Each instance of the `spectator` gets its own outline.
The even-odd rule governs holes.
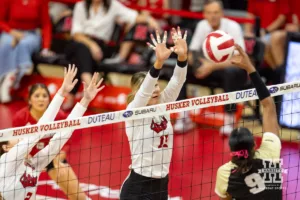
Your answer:
[[[3,103],[11,101],[10,90],[12,86],[18,87],[20,80],[23,76],[32,66],[31,54],[39,51],[41,44],[41,39],[43,39],[42,46],[43,50],[40,52],[44,56],[52,55],[52,51],[49,51],[51,39],[51,24],[48,9],[48,0],[38,0],[34,1],[26,0],[0,0],[0,31],[2,32],[0,36],[0,78],[4,79],[1,85],[1,100]],[[41,34],[37,29],[41,28]]]
[[[252,0],[248,2],[248,14],[249,18],[255,18],[255,16],[260,17],[261,23],[261,37],[263,41],[266,45],[265,55],[265,59],[269,66],[276,69],[276,64],[273,56],[271,52],[271,33],[277,30],[283,29],[286,22],[289,12],[289,8],[288,3],[284,0],[263,0],[265,1],[257,0]],[[253,28],[253,24],[246,24],[245,29],[245,36],[250,37],[254,37]]]
[[[285,30],[280,30],[276,31],[271,34],[271,45],[270,43],[271,49],[271,53],[274,60],[275,68],[281,68],[284,63],[285,50],[285,46],[287,37],[287,32],[299,32],[300,28],[299,19],[300,21],[300,10],[299,12],[300,5],[300,1],[298,0],[289,0],[289,4],[291,9],[291,12],[289,16],[289,23],[285,26]]]
[[[119,53],[115,57],[104,60],[105,65],[106,64],[116,64],[124,62],[128,57],[131,51],[135,44],[133,34],[134,36],[134,33],[139,31],[139,28],[143,29],[147,27],[140,27],[144,25],[136,25],[136,26],[128,28],[127,29],[127,30],[131,29],[125,38],[125,40],[121,45]],[[148,31],[153,31],[153,29],[160,29],[167,24],[166,20],[169,16],[168,14],[158,13],[152,13],[152,14],[148,11],[144,10],[140,13],[148,17],[153,22],[148,25]],[[160,8],[169,9],[169,0],[159,0],[155,1],[147,0],[131,0],[131,4],[134,5],[134,4],[142,7],[151,8]],[[147,39],[147,35],[145,35],[145,40]]]
[[[124,22],[132,25],[136,23],[143,23],[147,22],[151,25],[153,22],[147,15],[139,14],[135,11],[126,7],[116,0],[86,0],[77,3],[74,9],[72,29],[71,33],[73,38],[73,41],[67,49],[67,57],[74,60],[79,69],[80,79],[88,84],[91,81],[92,75],[98,63],[104,58],[110,57],[112,53],[107,45],[112,36],[116,21]],[[64,109],[68,109],[73,106],[76,94],[80,85],[78,84],[72,91],[63,107]]]
[[[219,0],[208,0],[204,6],[204,20],[200,21],[197,26],[190,45],[190,50],[189,57],[190,63],[197,63],[193,60],[198,60],[198,56],[196,58],[193,52],[197,52],[201,51],[203,43],[207,35],[213,31],[220,30],[224,31],[231,35],[234,39],[236,43],[240,45],[244,50],[245,47],[242,30],[239,24],[229,19],[224,18],[223,9],[223,3]],[[229,62],[222,63],[218,64],[210,62],[204,58],[200,58],[201,62],[200,67],[196,68],[195,75],[198,79],[204,79],[208,81],[218,81],[223,87],[226,92],[230,92],[242,89],[244,84],[247,80],[247,76],[246,71],[234,66]],[[225,106],[225,112],[226,110],[224,121],[226,126],[222,127],[220,132],[226,134],[230,134],[233,129],[234,117],[234,113],[235,109],[231,106],[236,106],[230,104]],[[236,80],[233,83],[232,80]]]

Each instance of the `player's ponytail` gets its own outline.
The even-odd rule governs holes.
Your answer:
[[[238,166],[237,167],[236,171],[239,172],[245,172],[249,170],[252,166],[254,161],[255,149],[255,145],[254,138],[251,132],[246,128],[240,128],[233,130],[233,131],[230,136],[229,140],[229,144],[231,152],[231,156],[232,156],[231,162]]]
[[[138,72],[134,74],[131,79],[131,90],[132,90],[130,94],[127,97],[127,104],[128,104],[133,101],[134,98],[136,93],[142,84],[147,74],[147,72]]]
[[[8,143],[8,141],[4,141],[0,142],[0,157],[5,153],[6,153],[3,148],[3,145],[7,145]],[[0,199],[1,200],[1,197]]]

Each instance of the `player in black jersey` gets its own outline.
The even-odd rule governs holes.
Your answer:
[[[262,142],[259,148],[255,151],[255,143],[253,135],[247,128],[238,128],[233,130],[229,138],[229,144],[232,158],[231,161],[223,165],[218,170],[215,191],[222,200],[228,200],[232,199],[237,200],[282,200],[282,178],[280,157],[281,143],[278,136],[279,132],[279,126],[277,120],[276,108],[273,100],[267,88],[259,76],[246,53],[242,50],[240,46],[236,45],[236,50],[238,50],[240,54],[232,59],[232,63],[237,66],[246,70],[248,73],[252,82],[256,89],[258,96],[263,107],[263,130],[264,132]]]

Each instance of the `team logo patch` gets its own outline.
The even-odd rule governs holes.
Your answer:
[[[133,115],[133,111],[127,111],[123,113],[123,117],[127,118],[132,116]]]

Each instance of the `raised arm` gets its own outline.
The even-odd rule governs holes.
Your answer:
[[[174,101],[177,99],[184,83],[186,81],[187,69],[187,64],[188,50],[186,41],[187,35],[187,31],[185,31],[185,33],[183,37],[182,36],[181,31],[179,26],[176,31],[173,27],[172,32],[172,38],[175,45],[174,48],[174,52],[178,55],[176,67],[175,67],[173,75],[167,86],[163,92],[161,96],[161,102],[164,103]]]
[[[52,161],[72,135],[72,134],[74,130],[70,129],[65,131],[56,133],[51,139],[48,145],[43,149],[36,154],[32,159],[33,166],[35,166],[38,170],[42,170],[43,169]],[[100,87],[101,84],[103,80],[98,81],[99,75],[99,73],[95,73],[90,84],[87,86],[84,82],[84,95],[80,102],[76,104],[76,105],[70,114],[67,119],[73,119],[81,117],[85,112],[90,102],[94,99],[98,92],[102,90],[104,86]]]
[[[258,96],[263,107],[263,131],[266,132],[270,132],[279,135],[279,128],[275,104],[272,97],[271,97],[270,93],[260,77],[260,76],[253,65],[252,64],[248,56],[244,51],[239,45],[236,45],[236,48],[239,52],[240,56],[237,56],[233,58],[232,63],[246,70],[248,73],[254,86],[256,89]]]
[[[151,67],[144,80],[140,87],[136,93],[134,98],[132,102],[129,104],[127,108],[133,108],[142,107],[147,105],[151,97],[157,83],[159,74],[160,71],[163,66],[165,60],[168,59],[172,51],[166,47],[167,36],[167,32],[165,30],[163,40],[161,43],[161,39],[158,31],[156,31],[156,38],[157,36],[156,40],[152,34],[151,33],[151,37],[153,44],[147,43],[149,47],[153,49],[155,52],[156,56],[156,60],[153,67]]]
[[[73,66],[69,65],[68,71],[66,68],[65,71],[65,77],[62,85],[53,99],[45,112],[41,118],[38,122],[38,124],[41,124],[49,122],[54,120],[59,110],[59,109],[63,102],[65,95],[69,93],[73,88],[77,82],[77,79],[73,81],[74,77],[75,77],[77,72],[77,69],[74,64]],[[28,154],[31,150],[36,144],[45,134],[41,133],[42,134],[36,134],[29,137],[25,138],[12,148],[5,155],[5,162],[8,162],[18,160],[22,161],[26,154]]]

